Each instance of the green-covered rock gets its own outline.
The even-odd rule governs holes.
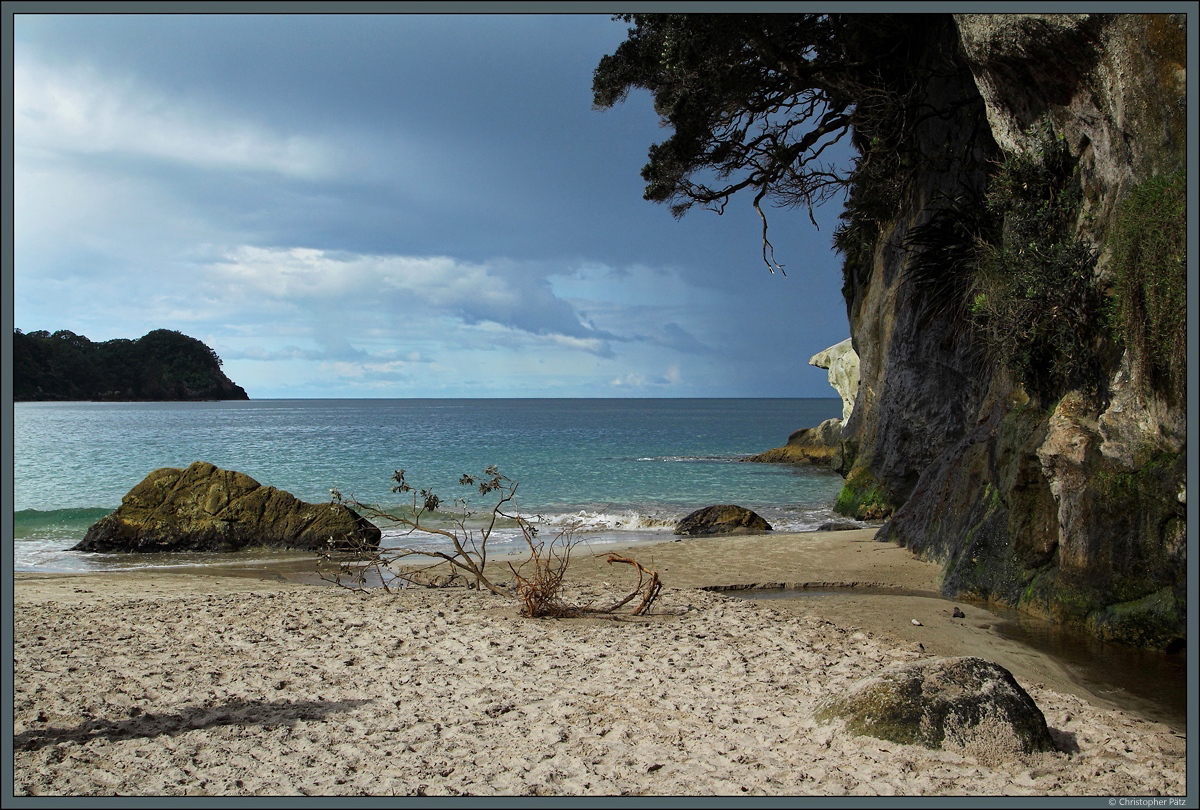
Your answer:
[[[852,733],[931,748],[960,751],[985,761],[995,762],[1055,748],[1043,714],[1006,668],[974,656],[901,663],[854,684],[845,694],[828,699],[815,712],[819,720],[843,719]]]
[[[381,530],[342,504],[311,504],[299,500],[286,491],[263,485],[243,473],[220,469],[210,463],[197,461],[185,469],[163,468],[154,471],[126,494],[119,509],[90,526],[83,540],[71,550],[97,552],[235,551],[242,548],[262,546],[303,550],[371,546],[378,546]]]

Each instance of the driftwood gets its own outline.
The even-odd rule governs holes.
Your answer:
[[[609,552],[605,561],[609,564],[618,563],[628,564],[634,566],[638,572],[638,583],[631,593],[603,612],[614,612],[625,605],[640,593],[643,599],[634,610],[632,615],[644,615],[657,598],[662,588],[658,573],[645,567],[632,558],[623,557],[613,552]],[[645,580],[645,576],[649,576],[649,581]],[[647,582],[643,589],[643,581]]]

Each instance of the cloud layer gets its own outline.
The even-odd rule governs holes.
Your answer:
[[[170,327],[207,341],[226,360],[226,371],[253,396],[831,396],[822,371],[806,367],[806,357],[846,337],[840,271],[828,243],[837,210],[822,212],[823,232],[783,211],[772,226],[778,254],[791,263],[787,280],[768,274],[759,259],[758,226],[747,205],[720,218],[701,212],[676,223],[665,209],[642,201],[639,171],[649,144],[664,137],[644,96],[601,114],[590,108],[591,71],[624,37],[624,25],[598,15],[385,15],[363,16],[20,15],[16,25],[14,72],[15,325],[26,330],[67,328],[100,341]]]

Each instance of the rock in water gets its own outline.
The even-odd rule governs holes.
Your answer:
[[[311,550],[379,545],[381,530],[342,504],[311,504],[298,500],[288,492],[260,484],[243,473],[219,469],[210,463],[197,461],[185,469],[163,468],[154,471],[125,495],[118,510],[94,523],[73,551],[111,552],[230,551],[257,546]]]
[[[808,464],[830,464],[839,446],[842,429],[841,421],[835,418],[824,421],[816,427],[796,430],[789,436],[787,444],[741,460],[747,462]]]
[[[736,505],[714,505],[696,511],[683,518],[677,525],[674,534],[679,535],[690,535],[745,533],[773,530],[770,524],[764,519],[752,511]]]
[[[907,744],[918,744],[929,748],[961,751],[986,761],[995,762],[1030,753],[1053,750],[1053,743],[1042,711],[1005,668],[973,656],[925,660],[891,666],[879,674],[856,682],[844,695],[830,699],[817,708],[816,717],[821,720],[844,719],[850,732]]]

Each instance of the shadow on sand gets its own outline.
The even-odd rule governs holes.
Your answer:
[[[14,750],[35,750],[65,742],[85,743],[93,739],[103,738],[114,740],[177,734],[191,730],[226,725],[289,726],[300,720],[321,720],[331,714],[352,710],[368,700],[322,701],[287,701],[231,700],[221,705],[195,707],[171,714],[152,714],[135,707],[130,709],[131,718],[116,721],[104,719],[88,720],[73,728],[29,729],[14,736]]]

